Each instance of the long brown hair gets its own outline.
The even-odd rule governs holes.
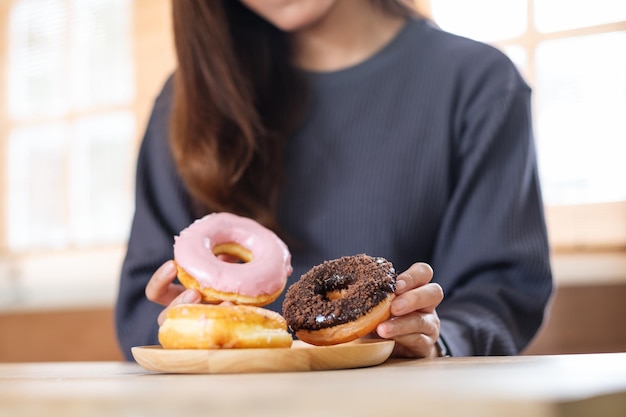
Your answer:
[[[177,169],[192,197],[203,209],[198,215],[214,211],[228,211],[253,218],[274,230],[278,229],[275,214],[282,182],[284,150],[287,139],[300,122],[306,106],[306,87],[298,72],[291,65],[291,51],[288,36],[235,0],[172,0],[175,45],[178,61],[178,67],[174,77],[174,98],[170,137],[170,143]],[[377,6],[389,13],[407,15],[413,11],[401,1],[377,0]]]

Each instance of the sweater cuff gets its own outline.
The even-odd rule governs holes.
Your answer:
[[[447,357],[451,356],[446,344],[442,337],[440,336],[436,342],[435,344],[436,350],[437,348],[438,357]]]
[[[440,319],[441,326],[439,342],[445,349],[446,356],[472,356],[474,350],[471,341],[471,337],[465,326],[457,322],[445,319]],[[442,348],[441,352],[444,352]]]

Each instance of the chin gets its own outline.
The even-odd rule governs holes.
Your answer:
[[[331,10],[338,0],[240,0],[243,4],[279,29],[286,32],[294,32],[314,26],[322,20]]]

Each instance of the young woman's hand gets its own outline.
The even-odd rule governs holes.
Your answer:
[[[149,300],[167,307],[159,314],[158,321],[159,326],[164,321],[167,308],[180,304],[187,303],[201,303],[201,296],[200,292],[194,289],[187,289],[181,285],[173,283],[177,275],[177,269],[174,261],[170,260],[161,265],[154,273],[146,286],[145,292],[146,296]]]
[[[439,337],[440,323],[436,309],[444,297],[442,288],[437,283],[431,283],[433,271],[429,265],[424,263],[415,263],[406,271],[398,275],[397,280],[396,298],[392,301],[391,308],[392,318],[378,325],[376,331],[380,337],[396,340],[393,355],[404,357],[435,357],[439,354],[436,344]]]

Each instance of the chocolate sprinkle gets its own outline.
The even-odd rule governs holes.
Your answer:
[[[360,254],[353,256],[347,256],[334,260],[325,262],[312,268],[287,290],[283,307],[283,314],[290,328],[295,332],[301,330],[317,330],[347,323],[365,315],[383,300],[391,293],[395,292],[396,284],[396,272],[392,264],[384,258]]]

